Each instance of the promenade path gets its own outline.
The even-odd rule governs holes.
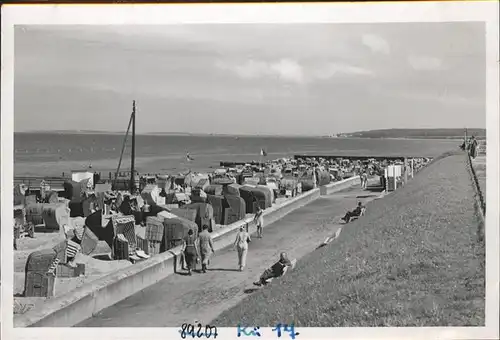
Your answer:
[[[291,259],[299,259],[313,250],[329,236],[333,235],[341,225],[340,217],[355,207],[357,201],[368,202],[378,197],[381,193],[361,189],[358,185],[329,196],[323,196],[309,204],[289,214],[282,219],[264,228],[264,237],[260,240],[253,235],[247,259],[247,268],[242,272],[237,271],[237,252],[230,247],[218,251],[212,259],[209,271],[205,274],[193,273],[193,276],[174,274],[154,285],[104,310],[95,316],[81,323],[76,327],[178,327],[185,323],[192,323],[196,320],[207,324],[225,310],[237,304],[247,295],[246,290],[253,288],[252,282],[256,281],[264,270],[277,260],[280,252],[286,251]]]

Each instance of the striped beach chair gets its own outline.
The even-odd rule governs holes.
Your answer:
[[[82,223],[75,223],[74,226],[73,233],[74,231],[74,236],[80,241],[81,241],[84,233],[85,226],[84,222]]]
[[[47,272],[48,275],[56,275],[56,270],[58,265],[60,261],[60,259],[56,257],[49,267],[48,271]]]
[[[67,240],[66,248],[65,252],[66,260],[69,258],[74,258],[78,252],[81,248],[81,246],[77,243],[73,241],[69,240]]]
[[[160,241],[163,239],[164,235],[164,230],[163,219],[161,218],[150,216],[151,217],[147,217],[146,222],[145,239],[152,241]]]
[[[135,216],[113,216],[112,221],[115,235],[123,234],[127,240],[130,248],[135,250],[137,243],[135,231]]]
[[[127,238],[122,234],[117,234],[113,242],[113,258],[116,260],[127,260],[129,259],[130,247]]]

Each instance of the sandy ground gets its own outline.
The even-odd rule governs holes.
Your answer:
[[[333,235],[341,225],[340,219],[346,211],[355,207],[357,201],[367,202],[376,198],[379,193],[362,190],[357,186],[326,197],[322,197],[308,205],[295,211],[264,229],[264,237],[260,239],[253,237],[247,260],[247,268],[242,272],[237,271],[237,253],[229,247],[218,252],[212,259],[208,273],[204,274],[195,273],[191,276],[175,274],[103,311],[96,316],[81,323],[78,327],[176,327],[185,322],[192,323],[196,320],[207,324],[223,311],[236,304],[255,288],[252,284],[259,277],[263,271],[275,262],[282,251],[288,252],[290,258],[299,259],[313,250],[329,236]]]
[[[21,314],[39,305],[43,304],[46,298],[30,297],[22,297],[25,282],[25,265],[28,257],[32,252],[53,247],[64,240],[65,237],[62,232],[35,232],[35,238],[28,237],[18,240],[17,245],[18,250],[14,252],[14,314]],[[116,261],[103,260],[94,258],[96,256],[106,258],[112,251],[105,242],[101,241],[91,255],[87,256],[80,253],[77,255],[76,262],[85,264],[85,276],[74,278],[57,278],[55,285],[55,296],[60,296],[87,283],[91,282],[115,271],[132,265],[132,263],[124,260]],[[142,236],[145,234],[145,228],[140,226],[136,226],[136,234]],[[286,201],[286,198],[278,198],[275,204],[280,204]],[[216,225],[216,230],[227,227],[223,225]]]
[[[65,236],[62,231],[57,232],[37,232],[37,227],[35,230],[35,238],[28,237],[18,240],[17,245],[17,251],[14,251],[14,285],[13,289],[14,297],[14,314],[21,314],[39,305],[43,304],[46,298],[38,297],[22,297],[25,283],[25,266],[28,256],[35,251],[51,248],[65,240]],[[56,278],[55,287],[55,296],[60,296],[86,283],[90,282],[119,269],[133,265],[128,261],[113,261],[107,260],[112,252],[106,242],[100,241],[93,253],[88,256],[78,253],[75,262],[85,264],[85,276],[81,276],[76,278]],[[136,234],[144,234],[143,228],[136,225]],[[77,218],[72,218],[70,222],[75,223],[79,219],[81,223],[85,223],[83,219]],[[103,224],[108,222],[103,217]],[[105,260],[93,258],[97,256]]]
[[[57,233],[37,233],[34,240],[27,238],[19,240],[18,247],[18,251],[14,251],[14,285],[13,289],[14,297],[14,314],[21,314],[39,305],[43,304],[46,298],[38,297],[22,297],[25,282],[25,265],[27,258],[32,251],[50,248],[64,240],[64,236]],[[78,253],[76,259],[76,263],[81,263],[85,264],[85,276],[73,278],[56,278],[55,289],[55,295],[60,296],[86,283],[90,282],[119,269],[132,265],[132,263],[124,260],[118,261],[101,260],[93,257],[100,256],[106,257],[111,251],[109,247],[106,243],[101,241],[94,252],[89,256]]]

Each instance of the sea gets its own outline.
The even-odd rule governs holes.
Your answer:
[[[142,174],[175,174],[189,171],[209,171],[219,167],[220,161],[231,161],[246,162],[291,157],[297,154],[306,155],[373,156],[398,156],[433,157],[458,147],[459,142],[455,140],[405,139],[385,139],[298,137],[227,136],[158,135],[136,135],[136,169]],[[105,179],[107,173],[117,171],[123,145],[125,144],[121,166],[122,170],[130,169],[131,161],[131,143],[130,138],[124,143],[124,134],[25,133],[14,133],[14,176],[58,176],[67,175],[73,170],[81,170],[91,167],[93,171],[101,172]],[[261,149],[266,150],[267,156],[260,156]],[[192,160],[188,161],[186,156],[188,152]]]

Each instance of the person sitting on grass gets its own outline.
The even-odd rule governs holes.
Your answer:
[[[280,259],[272,266],[264,271],[262,275],[260,276],[259,281],[254,282],[253,285],[259,286],[266,285],[271,279],[280,277],[284,275],[289,267],[294,268],[296,260],[290,261],[288,258],[286,253],[282,252],[280,255]]]
[[[356,208],[352,211],[348,211],[346,214],[342,219],[344,222],[348,223],[351,219],[353,217],[359,217],[365,208],[360,201],[358,204]]]

